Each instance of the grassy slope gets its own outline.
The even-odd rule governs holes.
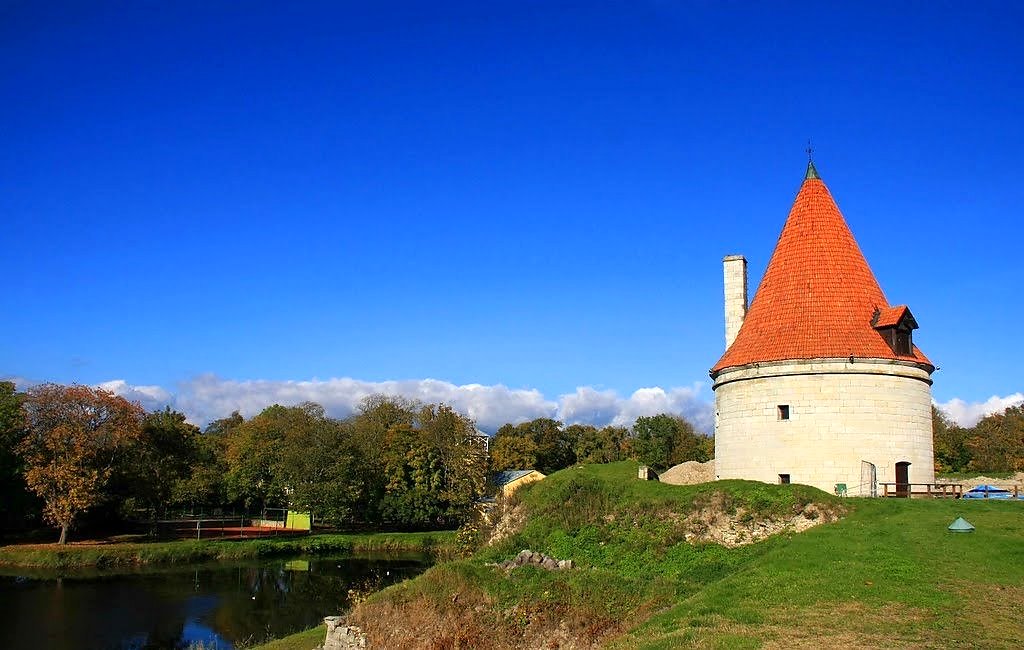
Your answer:
[[[323,644],[326,633],[326,629],[323,625],[275,640],[254,647],[250,650],[311,650]]]
[[[0,568],[40,568],[62,570],[84,567],[111,569],[149,564],[173,564],[245,559],[272,556],[358,552],[424,552],[439,551],[445,555],[453,545],[454,534],[449,532],[417,533],[329,534],[278,540],[271,539],[231,541],[210,540],[92,545],[13,545],[0,547]]]
[[[618,463],[565,470],[521,491],[530,519],[520,534],[469,559],[436,566],[418,578],[376,594],[354,612],[354,619],[386,646],[407,645],[427,636],[444,647],[499,647],[531,644],[560,634],[586,642],[618,637],[622,648],[737,647],[820,645],[822,637],[833,637],[840,646],[858,643],[864,646],[976,644],[987,647],[1009,647],[1024,634],[1024,625],[1009,610],[1024,594],[1024,564],[1024,504],[844,499],[841,503],[852,511],[843,521],[731,550],[714,544],[694,545],[682,540],[682,516],[708,502],[713,492],[725,493],[727,509],[737,507],[756,514],[789,513],[810,501],[836,505],[838,499],[812,488],[731,481],[695,486],[673,486],[635,480],[636,464]],[[506,576],[485,563],[508,558],[524,547],[580,563],[578,570],[552,573],[526,566]],[[949,534],[945,527],[960,513],[979,527],[975,534]],[[963,610],[976,597],[983,606]]]
[[[761,643],[779,646],[814,645],[827,636],[835,646],[889,647],[898,645],[935,646],[1015,647],[1024,634],[1024,623],[1015,610],[1024,595],[1024,506],[1018,503],[851,499],[852,513],[842,521],[784,539],[746,568],[702,590],[648,621],[620,643],[621,647],[673,648],[683,646],[757,647]],[[950,534],[945,528],[960,514],[978,528],[971,534]]]

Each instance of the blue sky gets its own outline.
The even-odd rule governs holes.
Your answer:
[[[4,3],[0,10],[0,207],[5,280],[0,295],[0,375],[31,381],[103,383],[148,403],[171,402],[198,420],[311,396],[344,413],[366,392],[384,388],[454,402],[488,425],[542,414],[601,423],[662,407],[707,419],[712,395],[706,372],[723,351],[721,257],[745,253],[756,286],[804,174],[806,140],[813,139],[818,166],[891,302],[909,304],[921,326],[914,339],[937,365],[933,397],[964,419],[1020,399],[1022,262],[1016,250],[1022,201],[1024,11],[1017,3],[861,3],[844,8],[805,3],[664,2],[330,3]]]

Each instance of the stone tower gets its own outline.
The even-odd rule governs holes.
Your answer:
[[[873,495],[877,482],[930,483],[934,480],[930,379],[934,366],[912,342],[912,333],[918,326],[907,305],[890,306],[833,198],[811,162],[752,303],[747,309],[746,261],[740,256],[727,256],[724,261],[725,284],[726,352],[710,371],[716,398],[715,457],[717,477],[809,484],[830,492],[843,483],[851,495]]]

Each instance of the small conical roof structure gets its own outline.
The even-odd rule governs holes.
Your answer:
[[[932,364],[915,345],[911,355],[897,355],[872,323],[876,310],[887,311],[890,306],[845,220],[813,163],[809,162],[806,174],[757,291],[735,340],[711,371],[712,375],[726,368],[760,362],[849,357],[904,360],[920,363],[933,370]]]
[[[948,526],[948,531],[962,533],[973,532],[976,528],[962,517],[959,517]]]

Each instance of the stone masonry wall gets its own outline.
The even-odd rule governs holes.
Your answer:
[[[781,474],[789,474],[791,482],[812,485],[831,493],[837,483],[846,483],[850,495],[867,494],[868,486],[861,486],[861,460],[876,464],[877,482],[895,482],[895,463],[909,461],[909,482],[916,483],[934,482],[930,381],[928,372],[913,363],[858,360],[860,359],[771,363],[722,371],[715,379],[716,408],[715,471],[717,478],[741,478],[777,483]],[[779,405],[789,405],[789,420],[780,420]]]

